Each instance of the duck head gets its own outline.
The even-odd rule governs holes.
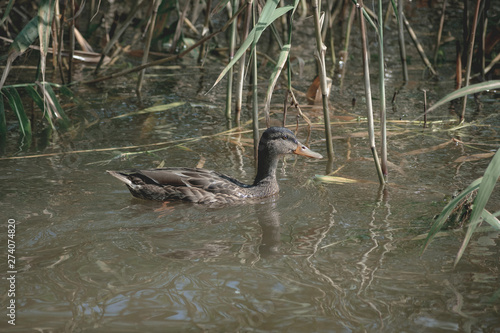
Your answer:
[[[322,155],[312,151],[298,141],[293,133],[289,129],[281,127],[270,127],[263,133],[259,143],[258,154],[258,163],[257,174],[254,181],[254,185],[265,184],[264,187],[271,183],[276,192],[278,188],[275,176],[279,158],[281,155],[290,154],[295,154],[305,156],[312,158],[322,158]]]
[[[296,154],[312,158],[316,158],[320,159],[324,156],[311,150],[297,140],[293,132],[286,128],[282,127],[270,127],[263,133],[259,143],[259,157],[269,158],[271,156],[277,157],[286,154]]]

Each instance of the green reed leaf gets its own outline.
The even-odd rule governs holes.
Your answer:
[[[266,2],[266,3],[259,18],[259,20],[256,25],[249,34],[246,40],[242,44],[238,50],[235,54],[233,58],[229,63],[223,70],[213,85],[211,89],[216,86],[225,75],[251,46],[254,47],[257,43],[265,29],[277,18],[294,8],[293,6],[286,6],[276,9],[279,2],[278,0],[270,0]]]
[[[452,100],[471,94],[473,94],[493,89],[500,89],[500,80],[491,80],[493,81],[488,81],[480,83],[467,86],[457,90],[447,95],[434,104],[428,109],[426,113],[428,113],[432,111],[438,107]]]
[[[39,18],[37,16],[32,19],[27,24],[16,37],[11,45],[9,50],[9,54],[16,53],[16,57],[25,52],[29,47],[38,37],[38,24]]]
[[[70,124],[70,120],[69,120],[59,102],[57,97],[50,84],[46,83],[41,83],[38,85],[42,86],[42,92],[44,95],[44,99],[45,109],[50,110],[52,116],[56,117],[58,120],[58,124],[64,128],[68,128]]]
[[[3,25],[3,24],[8,17],[12,8],[14,4],[15,0],[10,0],[7,5],[5,9],[4,14],[1,20],[0,21],[0,26]]]
[[[285,44],[281,49],[277,63],[272,72],[269,81],[265,102],[265,113],[267,114],[269,113],[270,105],[272,94],[274,90],[275,85],[280,75],[286,61],[289,55],[291,46],[290,44]]]
[[[29,120],[25,112],[20,96],[15,88],[6,88],[2,90],[6,96],[8,100],[10,106],[13,111],[16,115],[19,121],[21,134],[25,137],[31,137],[31,125]]]
[[[487,203],[496,184],[497,180],[500,176],[500,150],[498,150],[488,166],[485,172],[478,190],[478,192],[473,205],[469,224],[465,238],[455,260],[455,265],[459,262],[471,237],[480,221],[480,217],[483,215],[483,211]]]
[[[441,229],[445,223],[449,216],[460,202],[469,194],[475,190],[479,188],[483,178],[479,178],[474,181],[464,190],[452,200],[445,206],[440,214],[433,224],[431,228],[425,241],[424,247],[421,252],[423,253],[436,235]]]
[[[24,87],[26,91],[28,94],[37,105],[43,113],[43,114],[47,121],[54,130],[56,128],[55,127],[52,121],[52,118],[49,110],[46,109],[45,106],[44,102],[42,98],[34,87],[30,85],[28,85]]]
[[[0,89],[3,87],[10,70],[12,64],[17,57],[26,51],[29,47],[36,39],[38,36],[38,16],[36,16],[26,25],[16,37],[10,47],[8,52],[8,56],[4,71],[0,80]]]
[[[52,20],[54,13],[55,0],[40,0],[40,6],[38,12],[38,34],[40,38],[40,52],[44,55],[46,55],[49,46],[49,42],[51,30]]]

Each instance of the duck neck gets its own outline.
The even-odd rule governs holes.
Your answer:
[[[258,158],[258,167],[257,174],[254,181],[254,186],[267,186],[277,184],[276,177],[276,171],[278,163],[278,156],[271,156],[268,151],[264,150],[260,150]]]

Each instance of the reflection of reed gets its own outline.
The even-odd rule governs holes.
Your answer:
[[[375,278],[375,273],[383,266],[386,254],[394,248],[393,243],[393,236],[389,222],[389,218],[391,214],[390,205],[388,202],[388,193],[387,188],[381,186],[376,206],[373,210],[369,226],[369,234],[373,245],[363,254],[361,259],[356,264],[361,267],[360,272],[360,276],[361,280],[357,295],[359,299],[369,305],[379,317],[383,328],[384,322],[384,315],[390,314],[390,306],[386,303],[379,300],[373,297],[370,291],[372,283]],[[386,213],[382,220],[383,225],[377,224],[377,210],[385,207],[382,213]]]

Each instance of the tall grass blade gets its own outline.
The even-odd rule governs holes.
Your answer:
[[[489,81],[480,83],[467,86],[457,90],[447,95],[431,106],[433,107],[428,108],[426,114],[432,111],[438,107],[452,100],[471,94],[473,94],[493,89],[500,89],[500,80],[493,80]],[[417,117],[417,119],[421,117]]]
[[[43,99],[42,98],[33,86],[29,85],[25,87],[26,92],[27,92],[35,103],[39,107],[47,121],[50,124],[51,128],[55,129],[55,127],[52,121],[52,119],[51,115],[47,109],[45,108],[45,104]]]
[[[16,115],[19,121],[21,135],[24,137],[31,137],[31,125],[29,120],[25,112],[20,96],[15,88],[6,88],[2,90],[6,96],[9,102],[10,107]]]
[[[266,2],[266,3],[259,18],[259,20],[256,25],[249,34],[246,40],[243,42],[231,61],[229,63],[223,70],[213,85],[211,89],[217,85],[222,79],[225,75],[234,65],[242,56],[247,50],[251,45],[253,49],[260,38],[265,29],[277,18],[286,13],[294,8],[292,5],[276,8],[279,2],[278,0],[270,0]]]
[[[454,265],[458,263],[462,256],[469,241],[477,226],[484,209],[496,184],[497,180],[500,176],[500,150],[498,150],[487,168],[485,172],[476,197],[474,201],[470,222],[464,241],[457,255]]]
[[[266,116],[266,122],[269,117],[269,113],[272,94],[277,81],[283,69],[285,63],[288,58],[290,52],[291,44],[285,44],[281,50],[278,58],[277,63],[271,74],[265,100],[265,107],[264,112]]]
[[[486,221],[489,224],[494,228],[498,230],[500,230],[500,221],[496,216],[500,215],[500,211],[497,212],[493,214],[488,211],[484,209],[482,214],[481,216],[482,220]]]
[[[54,10],[55,0],[40,0],[40,6],[38,12],[38,31],[40,47],[40,65],[42,77],[42,82],[45,82],[46,64],[46,56],[48,51],[50,38],[52,21]],[[45,85],[42,85],[42,89],[44,89]],[[47,103],[47,102],[44,98],[44,102]]]
[[[3,72],[2,77],[0,81],[0,90],[4,85],[5,81],[10,71],[10,68],[13,62],[16,58],[27,50],[31,44],[35,41],[38,36],[38,30],[37,28],[39,19],[37,15],[26,25],[16,37],[10,47],[8,52],[8,56],[5,68]]]
[[[8,17],[12,8],[14,4],[15,0],[10,0],[5,9],[4,14],[1,20],[0,21],[0,26],[3,25],[3,24]]]
[[[471,183],[468,187],[447,204],[433,224],[429,232],[425,241],[424,247],[421,252],[423,253],[439,231],[440,231],[443,226],[451,213],[452,213],[458,204],[469,194],[479,188],[483,178],[479,178]]]
[[[58,99],[50,84],[44,83],[40,84],[46,87],[42,89],[47,109],[58,119],[58,123],[64,128],[68,128],[70,124],[70,120],[66,115],[58,100]]]
[[[41,0],[39,9],[38,14],[38,32],[40,44],[40,51],[43,58],[45,58],[49,48],[49,44],[53,14],[54,12],[55,0]],[[44,62],[42,62],[42,66],[44,66]]]

